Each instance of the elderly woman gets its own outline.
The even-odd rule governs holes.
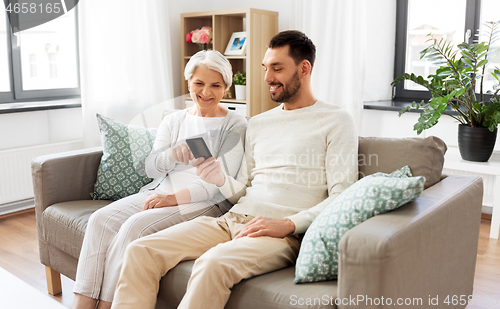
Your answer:
[[[216,186],[202,181],[196,173],[196,169],[189,165],[194,156],[185,142],[187,138],[199,136],[204,138],[213,156],[221,159],[227,174],[235,177],[240,167],[244,152],[243,145],[246,128],[246,119],[235,112],[226,109],[219,104],[226,90],[232,85],[232,70],[229,61],[217,51],[201,51],[194,55],[186,65],[185,74],[191,97],[195,103],[193,107],[167,115],[162,121],[151,153],[146,160],[146,174],[155,180],[143,188],[138,193],[114,202],[94,213],[89,220],[78,264],[73,308],[95,308],[98,301],[98,308],[110,308],[118,279],[126,246],[135,239],[154,233],[176,224],[202,215],[216,217],[226,212],[232,205],[224,199]]]

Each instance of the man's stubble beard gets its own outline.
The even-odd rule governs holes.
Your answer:
[[[271,99],[276,102],[281,103],[286,103],[296,96],[301,87],[301,84],[298,72],[295,72],[295,73],[286,84],[287,84],[287,86],[280,84],[282,86],[281,93],[282,94],[278,95],[271,94]],[[272,85],[274,84],[269,84]]]

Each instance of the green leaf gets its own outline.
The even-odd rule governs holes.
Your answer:
[[[442,98],[444,97],[436,97],[438,98],[434,98],[429,102],[430,106],[434,109],[437,109],[438,108],[440,104],[440,100],[444,99]]]
[[[411,108],[417,109],[421,108],[420,107],[425,105],[425,103],[423,99],[420,103],[413,101],[411,105],[413,107]]]
[[[476,58],[473,54],[466,50],[462,50],[462,55],[468,59],[472,61],[474,61]]]
[[[405,113],[410,111],[411,110],[411,106],[407,106],[403,108],[399,111],[398,116],[400,117]]]
[[[398,83],[405,80],[405,79],[404,75],[403,75],[396,77],[392,83],[391,82],[391,86],[393,86]]]
[[[477,67],[481,67],[487,64],[488,62],[488,60],[486,59],[482,60],[477,64]]]
[[[491,74],[496,80],[500,82],[500,80],[497,74],[493,72]]]
[[[427,88],[428,88],[429,84],[422,76],[417,76],[413,73],[410,74],[406,73],[405,74],[397,77],[391,84],[392,85],[394,85],[400,82],[405,80],[409,80],[414,82]]]
[[[463,96],[467,90],[468,89],[463,88],[459,90],[458,90],[456,94],[455,95],[456,98],[459,98]]]
[[[477,54],[480,54],[488,50],[489,46],[486,42],[481,42],[477,44],[475,44],[472,46],[472,50]]]
[[[462,58],[463,62],[470,66],[470,67],[474,67],[473,63],[472,62],[469,58]]]

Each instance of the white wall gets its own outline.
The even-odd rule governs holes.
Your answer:
[[[389,84],[393,81],[394,69],[395,45],[396,17],[396,0],[384,0],[370,1],[366,1],[367,9],[367,19],[366,23],[367,27],[367,44],[364,90],[363,101],[369,101],[392,100],[392,88]]]
[[[0,114],[0,132],[3,132],[0,136],[0,150],[46,144],[81,139],[83,138],[83,125],[81,108],[69,108],[67,109],[59,109],[40,111]]]

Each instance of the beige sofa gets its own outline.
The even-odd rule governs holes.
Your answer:
[[[302,284],[293,284],[294,266],[245,280],[233,287],[231,296],[226,308],[386,308],[402,302],[408,308],[466,308],[459,295],[472,295],[483,190],[482,179],[460,176],[441,176],[445,146],[438,138],[416,139],[398,139],[360,138],[359,155],[360,176],[367,175],[379,171],[388,173],[408,163],[414,175],[423,175],[427,177],[426,188],[420,197],[396,210],[372,218],[350,230],[343,237],[339,245],[339,275],[337,281]],[[60,273],[74,280],[79,255],[87,220],[93,211],[111,202],[90,200],[102,151],[97,148],[38,157],[32,163],[36,211],[41,261],[47,268],[47,280],[50,294],[60,293]],[[157,308],[175,308],[184,294],[193,262],[188,261],[180,264],[168,273],[161,282]],[[450,304],[445,303],[447,296]]]

